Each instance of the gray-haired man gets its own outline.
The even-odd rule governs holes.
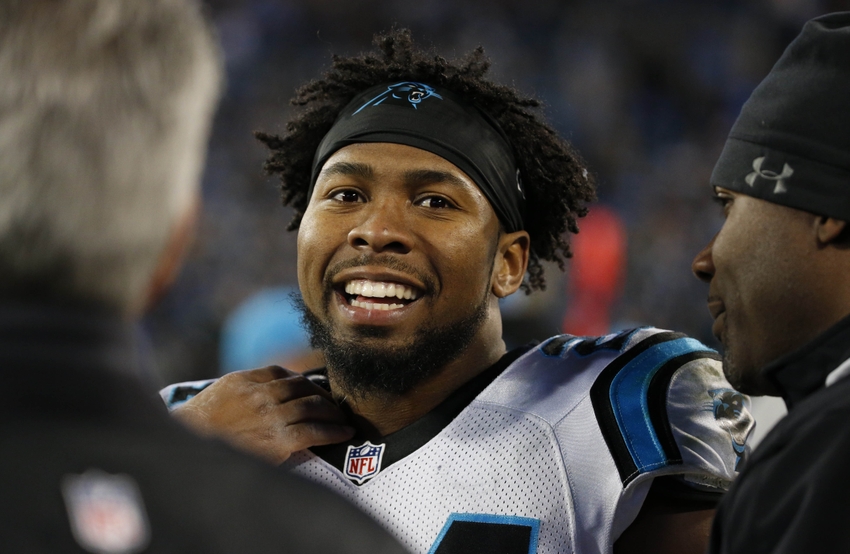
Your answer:
[[[221,80],[220,60],[209,30],[195,0],[6,0],[0,4],[0,441],[0,549],[4,552],[94,552],[102,554],[144,552],[401,552],[369,519],[320,489],[277,475],[263,464],[243,458],[223,446],[195,438],[171,421],[139,380],[144,370],[136,355],[131,322],[169,286],[191,235],[206,139]],[[327,519],[337,526],[333,534],[323,532]]]

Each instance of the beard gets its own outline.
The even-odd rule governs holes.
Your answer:
[[[727,327],[724,331],[720,340],[723,346],[721,353],[722,357],[722,367],[724,375],[734,389],[750,395],[751,389],[747,372],[743,371],[738,363],[737,353],[734,344],[734,335]]]
[[[728,348],[724,348],[722,356],[722,366],[724,375],[734,389],[750,395],[748,384],[744,379],[740,369],[735,365],[734,355],[730,355]]]
[[[340,338],[334,331],[332,326],[320,320],[305,304],[300,294],[293,293],[293,303],[300,312],[302,324],[309,334],[311,346],[324,354],[329,374],[351,395],[362,399],[368,396],[400,396],[412,390],[458,357],[470,344],[486,320],[488,313],[488,294],[483,298],[467,316],[456,322],[442,326],[435,325],[419,328],[407,345],[379,348],[363,344],[360,338],[379,338],[385,334],[385,329],[374,327],[365,327],[359,330],[358,336],[353,338]]]
[[[745,394],[756,396],[770,395],[779,397],[780,391],[773,383],[764,376],[762,371],[764,364],[758,365],[746,357],[742,360],[738,352],[738,344],[735,333],[727,328],[722,341],[723,345],[722,360],[724,375],[734,389]]]

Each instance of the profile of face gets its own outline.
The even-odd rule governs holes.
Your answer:
[[[724,346],[724,371],[731,384],[740,391],[751,394],[776,394],[774,386],[763,378],[760,370],[779,357],[799,347],[812,338],[822,325],[817,319],[820,315],[816,309],[817,287],[812,281],[809,266],[816,244],[813,231],[815,218],[812,214],[718,187],[715,196],[724,209],[725,221],[721,229],[693,261],[692,270],[698,278],[709,284],[708,307],[714,321],[712,332]]]
[[[520,282],[505,283],[505,250],[511,236],[501,233],[498,218],[480,189],[463,171],[443,158],[421,149],[390,143],[360,143],[343,147],[328,159],[321,171],[298,231],[298,275],[305,317],[315,345],[324,351],[329,367],[359,374],[349,385],[402,393],[456,357],[475,337],[488,318],[495,297],[511,294]],[[375,377],[375,372],[392,374]]]

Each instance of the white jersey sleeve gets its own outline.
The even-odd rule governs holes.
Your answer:
[[[724,377],[718,355],[693,338],[649,327],[595,339],[562,336],[551,339],[527,355],[526,364],[535,369],[530,381],[556,381],[549,385],[563,391],[542,402],[533,402],[532,410],[550,417],[561,444],[575,497],[576,520],[586,550],[604,552],[636,517],[654,477],[677,474],[689,485],[705,490],[726,491],[735,475],[735,468],[745,453],[747,436],[755,424],[749,412],[749,399],[732,389]],[[565,370],[573,375],[565,381],[551,374]]]

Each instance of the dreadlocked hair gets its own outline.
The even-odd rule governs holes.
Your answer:
[[[376,36],[374,43],[378,50],[355,57],[333,56],[331,67],[322,78],[310,82],[298,89],[291,103],[304,108],[288,122],[283,136],[258,132],[254,135],[272,151],[264,166],[267,174],[280,176],[283,204],[294,208],[295,214],[287,230],[297,229],[309,201],[307,194],[310,183],[314,153],[341,111],[357,94],[373,86],[394,81],[414,81],[444,87],[466,99],[494,118],[508,137],[522,178],[526,196],[526,213],[525,230],[530,234],[530,256],[527,277],[523,284],[523,290],[546,289],[541,260],[555,262],[563,271],[565,259],[571,257],[568,233],[578,233],[577,219],[587,214],[585,203],[595,200],[595,188],[591,176],[577,152],[532,110],[541,106],[538,100],[522,96],[514,89],[485,80],[490,64],[481,46],[454,62],[415,47],[408,29],[394,29]]]

